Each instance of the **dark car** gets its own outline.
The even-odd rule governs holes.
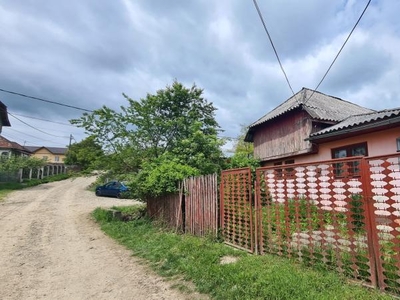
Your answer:
[[[129,189],[128,187],[121,182],[117,181],[112,181],[110,182],[109,182],[104,185],[96,187],[95,194],[98,196],[110,196],[114,197],[121,198],[126,194],[128,193]]]

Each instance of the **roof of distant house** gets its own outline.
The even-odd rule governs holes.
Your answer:
[[[302,107],[312,118],[323,121],[331,121],[336,122],[341,121],[349,116],[374,112],[374,110],[369,109],[333,96],[327,95],[320,92],[311,90],[303,87],[302,90],[295,94],[280,105],[249,126],[251,128],[273,119],[297,108]]]
[[[25,148],[34,153],[35,152],[36,152],[40,149],[47,149],[50,153],[55,154],[66,154],[68,148],[64,147],[56,147],[38,146],[24,146]]]
[[[22,152],[30,152],[29,149],[26,149],[22,146],[16,142],[11,141],[2,136],[0,136],[0,148],[5,149],[11,149],[18,150]]]
[[[348,117],[341,122],[329,127],[314,133],[310,135],[310,140],[325,137],[329,135],[339,134],[345,131],[349,131],[362,130],[367,128],[376,127],[382,125],[389,124],[400,123],[400,108],[395,108],[391,109],[387,109],[370,113],[356,115]]]
[[[11,126],[10,122],[9,122],[7,110],[7,106],[5,105],[0,101],[0,120],[1,124],[0,125],[5,126]]]

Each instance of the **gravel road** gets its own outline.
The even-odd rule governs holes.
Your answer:
[[[205,298],[198,295],[187,295],[170,288],[170,283],[154,274],[142,261],[131,256],[131,252],[105,235],[90,217],[90,212],[99,206],[108,207],[115,205],[132,205],[135,201],[98,197],[85,189],[95,178],[77,178],[43,185],[11,193],[6,200],[0,203],[0,299],[147,299],[188,299]]]

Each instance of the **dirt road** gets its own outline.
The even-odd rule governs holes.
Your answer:
[[[131,256],[130,252],[103,234],[99,228],[90,217],[90,212],[98,206],[107,207],[114,205],[131,205],[135,201],[99,197],[84,189],[95,179],[91,178],[78,178],[43,185],[12,193],[5,201],[0,203],[0,299],[159,299],[189,299],[198,298],[194,295],[183,295],[179,291],[170,289],[169,283],[157,276],[141,261]]]

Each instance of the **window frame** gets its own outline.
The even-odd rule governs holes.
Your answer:
[[[350,151],[357,147],[364,146],[365,150],[365,155],[363,156],[368,156],[368,144],[365,140],[365,142],[353,144],[343,146],[331,149],[331,155],[332,159],[336,159],[335,154],[336,151],[342,150],[346,150],[346,157],[351,157],[355,155],[347,155],[352,152]],[[340,157],[340,158],[344,158],[344,157]]]
[[[361,155],[364,156],[368,156],[368,144],[366,141],[361,143],[351,144],[331,149],[331,155],[332,159],[349,158],[347,157],[361,156],[359,155],[352,155],[354,149],[360,147],[364,147],[365,151],[365,155]],[[334,170],[333,171],[336,178],[349,177],[357,177],[361,176],[359,172],[358,163],[356,162],[348,162],[346,163],[334,163],[333,166]],[[342,157],[335,157],[335,153],[338,151],[342,151],[343,150],[347,151],[346,152],[346,156]],[[343,168],[344,164],[348,165],[347,166],[347,174],[343,174]]]
[[[279,168],[275,169],[277,178],[279,179],[283,179],[285,174],[286,177],[287,175],[292,173],[294,169],[292,168],[284,168],[285,165],[295,164],[295,160],[293,159],[286,159],[288,160],[281,161],[277,161],[273,163],[274,168],[275,167],[279,167],[281,166],[283,168]]]

